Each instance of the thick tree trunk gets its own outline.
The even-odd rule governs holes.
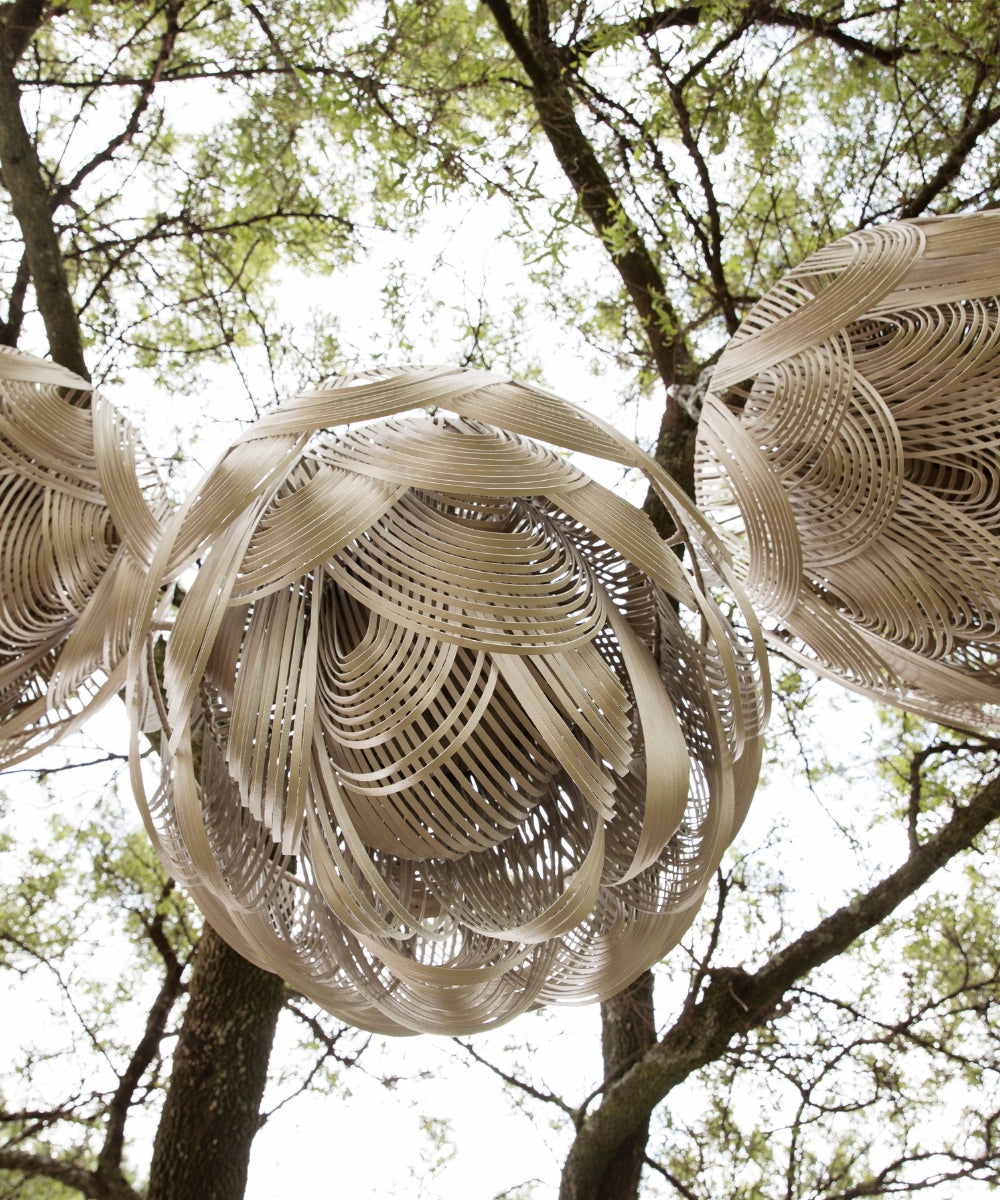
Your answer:
[[[602,1048],[606,1081],[618,1079],[643,1056],[656,1041],[653,1001],[653,974],[647,971],[619,994],[601,1005],[602,1027]],[[633,1131],[612,1154],[603,1172],[596,1191],[597,1200],[637,1200],[648,1138],[649,1114],[644,1119],[640,1116]]]
[[[187,1010],[174,1057],[170,1085],[154,1144],[147,1200],[241,1200],[245,1190],[251,1143],[260,1125],[260,1107],[277,1018],[283,1002],[285,985],[279,978],[248,963],[206,925],[196,957]]]

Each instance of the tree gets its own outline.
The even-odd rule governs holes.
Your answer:
[[[721,872],[696,932],[657,974],[657,987],[668,993],[667,1018],[653,1047],[617,1078],[594,1088],[554,1086],[532,1072],[527,1052],[514,1069],[468,1045],[467,1053],[503,1077],[538,1114],[557,1114],[569,1126],[561,1195],[601,1195],[586,1156],[607,1153],[598,1140],[615,1120],[635,1128],[651,1116],[651,1134],[642,1146],[646,1175],[641,1194],[688,1197],[781,1195],[846,1197],[921,1193],[950,1195],[960,1179],[963,1195],[996,1181],[996,1042],[991,1029],[997,1004],[995,946],[980,921],[993,893],[995,830],[977,840],[978,851],[937,872],[936,884],[912,895],[848,949],[838,949],[843,931],[904,889],[923,852],[935,853],[963,798],[982,791],[983,770],[991,774],[995,748],[942,737],[927,744],[928,729],[891,717],[877,733],[871,750],[882,766],[880,780],[858,779],[831,752],[828,729],[810,725],[810,701],[790,677],[791,721],[777,713],[779,755],[811,759],[812,783],[800,769],[777,827],[765,820]],[[760,991],[776,973],[811,953],[812,969],[774,994]],[[816,842],[821,837],[824,856],[851,878],[834,880],[817,869]],[[880,820],[854,825],[850,811],[884,806]],[[884,873],[887,839],[905,866]],[[854,903],[829,910],[845,892]],[[944,1114],[963,1113],[956,1126]]]
[[[835,67],[852,89],[849,95],[830,87],[839,100],[865,101],[864,88],[883,85],[871,68],[892,66],[891,98],[899,123],[886,140],[872,139],[877,159],[854,152],[860,172],[837,190],[823,171],[807,215],[827,232],[853,217],[859,226],[894,209],[885,203],[886,163],[909,157],[918,187],[897,203],[901,215],[914,216],[939,203],[954,211],[957,197],[947,194],[998,118],[996,33],[978,42],[929,6],[910,6],[906,25],[895,24],[888,38],[866,36],[866,18],[844,13],[831,22],[823,13],[759,5],[722,7],[713,13],[698,6],[649,13],[613,26],[577,11],[557,15],[544,4],[529,5],[523,22],[503,0],[487,0],[500,30],[525,74],[539,122],[583,211],[606,246],[641,326],[656,371],[669,392],[657,449],[664,465],[683,480],[692,424],[669,389],[692,378],[690,333],[708,320],[722,321],[732,334],[748,279],[724,251],[743,233],[744,259],[757,264],[764,239],[753,235],[780,220],[794,238],[802,210],[788,194],[776,205],[776,172],[762,169],[761,152],[795,160],[794,141],[784,139],[802,86],[812,72]],[[822,965],[891,911],[921,873],[902,868],[848,912],[843,911],[784,949],[750,980],[741,967],[706,982],[695,976],[681,1020],[656,1043],[649,989],[645,979],[605,1007],[605,1062],[609,1080],[623,1070],[595,1113],[582,1122],[562,1176],[564,1197],[632,1195],[650,1111],[693,1069],[716,1057],[737,1033],[773,1011],[795,978]],[[917,50],[932,30],[940,33],[953,67],[961,63],[957,118],[925,105],[929,80],[939,81],[941,68]],[[750,102],[741,112],[748,174],[726,171],[718,146],[728,114],[718,98],[726,85]],[[645,69],[653,86],[624,102],[602,82],[592,57],[620,58],[623,42],[636,73]],[[674,303],[650,246],[664,246],[685,279],[701,285]],[[683,190],[662,152],[661,138],[669,128],[688,156],[689,187]],[[795,66],[753,78],[748,51],[751,40],[763,54],[790,54]],[[734,202],[726,173],[747,184],[757,176],[770,191],[764,213],[751,198]],[[819,101],[819,122],[826,122],[835,146],[843,148],[844,123]],[[692,272],[675,251],[684,225],[700,261]],[[656,36],[669,28],[692,29],[683,42]],[[809,35],[796,46],[779,34],[798,29]],[[579,108],[599,132],[588,137],[576,113]],[[617,160],[620,184],[614,185],[605,164]],[[629,1027],[630,1037],[616,1047],[617,1026]],[[974,196],[993,196],[996,175]]]
[[[527,263],[528,280],[516,307],[498,311],[483,294],[464,334],[469,359],[529,369],[516,328],[534,315],[575,328],[597,362],[621,371],[645,411],[662,412],[656,450],[666,468],[689,485],[698,382],[754,298],[787,266],[830,237],[883,218],[980,207],[995,201],[1000,166],[995,129],[1000,120],[997,10],[990,0],[955,6],[920,0],[883,8],[719,2],[627,11],[595,3],[395,3],[339,16],[323,5],[149,3],[132,6],[18,0],[4,10],[0,81],[0,165],[10,204],[5,229],[6,343],[32,337],[31,296],[54,359],[106,379],[134,365],[190,387],[210,361],[264,361],[276,391],[296,376],[320,374],[349,357],[322,330],[303,354],[295,353],[268,288],[277,264],[329,269],[359,254],[380,228],[413,233],[429,213],[475,204],[493,204]],[[710,932],[674,1024],[657,1039],[648,978],[604,1006],[606,1087],[583,1114],[563,1174],[564,1196],[632,1196],[643,1168],[650,1116],[693,1072],[716,1070],[716,1088],[731,1087],[732,1046],[761,1045],[781,1033],[784,1008],[827,963],[839,961],[860,936],[879,928],[944,865],[968,851],[997,814],[997,788],[983,775],[948,816],[939,796],[929,816],[920,789],[911,803],[911,851],[899,869],[868,885],[829,917],[775,944],[757,964],[717,965],[723,943]],[[399,270],[383,288],[397,345],[406,349],[426,311]],[[196,86],[228,107],[226,118],[207,131],[178,126],[171,94]],[[991,1126],[982,1151],[956,1172],[996,1172]],[[901,1173],[852,1183],[858,1196],[903,1187]],[[696,1194],[677,1161],[658,1164],[682,1194]],[[722,900],[739,891],[737,871],[721,881]],[[971,972],[969,988],[989,990],[990,975]],[[224,986],[222,966],[205,965],[205,973]],[[808,1194],[809,1179],[799,1175],[791,1194]],[[945,995],[943,973],[930,990]]]
[[[174,149],[154,118],[148,138],[143,120],[181,34],[182,5],[174,3],[130,11],[136,22],[122,43],[110,48],[115,68],[137,71],[136,97],[123,123],[65,179],[49,171],[23,121],[23,84],[14,73],[30,50],[37,84],[50,69],[60,76],[65,48],[51,26],[54,18],[75,16],[93,33],[89,5],[73,13],[30,1],[5,10],[0,51],[0,167],[23,252],[13,274],[5,331],[7,344],[16,345],[25,316],[24,302],[30,282],[53,360],[89,378],[72,286],[90,292],[82,310],[110,313],[116,339],[123,340],[145,319],[168,338],[175,306],[213,324],[208,353],[233,346],[246,325],[263,321],[250,302],[278,234],[289,247],[302,240],[301,226],[347,223],[320,208],[320,197],[307,191],[288,148],[295,137],[283,128],[268,166],[246,149],[242,177],[255,199],[250,213],[228,211],[220,227],[197,218],[192,211],[218,170],[228,163],[210,138],[198,147],[192,167],[184,172],[193,191],[178,194],[173,212],[156,214],[135,233],[105,241],[106,222],[114,220],[115,192],[99,190],[85,200],[91,220],[82,219],[84,183],[122,148],[138,141],[135,169],[150,168],[155,179],[160,156]],[[168,1095],[151,1164],[147,1196],[191,1195],[203,1186],[206,1157],[212,1164],[211,1195],[242,1196],[250,1143],[260,1123],[259,1108],[276,1019],[286,997],[283,982],[242,960],[209,929],[202,936]],[[45,1150],[21,1148],[54,1122],[78,1119],[79,1106],[46,1114],[12,1113],[13,1145],[1,1159],[4,1167],[52,1179],[94,1196],[127,1197],[138,1195],[124,1174],[124,1122],[156,1061],[172,1008],[180,995],[186,957],[164,936],[161,913],[146,915],[143,928],[162,960],[164,982],[149,1012],[146,1030],[121,1073],[114,1094],[96,1110],[105,1123],[103,1143],[92,1162],[68,1168]],[[88,108],[100,107],[99,78],[82,85],[69,74],[60,80],[66,87],[83,86],[84,99],[69,121],[65,153]],[[199,230],[194,255],[177,254],[170,274],[159,269],[156,253],[165,241]],[[131,276],[139,294],[131,298],[131,323],[117,319],[122,310],[107,290],[123,282],[139,261],[150,271]],[[56,218],[65,206],[74,206],[74,255],[61,245]],[[43,955],[36,943],[10,935],[22,953]],[[195,1101],[209,1087],[216,1101],[207,1109]],[[192,353],[189,315],[182,353]],[[72,285],[66,261],[75,259],[76,273]],[[96,1122],[92,1099],[84,1123]],[[200,13],[182,14],[198,28]],[[116,20],[120,12],[104,12],[104,20]],[[253,10],[266,32],[266,18]],[[327,1036],[328,1055],[336,1038]]]
[[[18,856],[19,874],[4,890],[0,911],[0,968],[10,980],[5,992],[5,1016],[23,1035],[11,1054],[0,1105],[3,1173],[0,1194],[21,1195],[27,1178],[43,1195],[134,1196],[169,1190],[199,1193],[207,1162],[220,1174],[217,1193],[243,1194],[248,1146],[233,1146],[234,1138],[251,1139],[272,1110],[288,1102],[300,1088],[332,1085],[338,1070],[356,1061],[369,1039],[323,1019],[272,976],[251,968],[214,936],[202,931],[200,917],[162,868],[116,790],[120,763],[103,763],[72,771],[84,784],[69,812],[59,807],[37,833],[37,845]],[[300,1047],[286,1066],[289,1076],[259,1109],[278,1010],[288,1033],[298,1026]],[[176,1071],[189,1082],[170,1091],[174,1103],[196,1096],[196,1121],[188,1114],[162,1117],[164,1083]],[[58,790],[59,773],[4,808],[25,841],[23,803]],[[153,1136],[175,1139],[153,1155],[161,1177],[147,1185]],[[34,1015],[17,999],[20,992],[45,1015]],[[226,1079],[212,1076],[231,1055]],[[9,856],[12,839],[4,835],[0,855]],[[225,1054],[212,1048],[221,1038]]]

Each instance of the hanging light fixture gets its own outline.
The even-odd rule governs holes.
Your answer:
[[[724,611],[701,579],[728,574],[710,529],[655,462],[606,425],[544,391],[474,371],[424,368],[336,382],[283,403],[235,443],[170,521],[153,563],[131,656],[134,782],[148,828],[166,864],[232,945],[350,1023],[385,1032],[465,1032],[493,1025],[538,1004],[600,999],[615,993],[661,957],[688,926],[721,855],[743,818],[757,779],[767,686],[753,616],[728,591]],[[648,518],[535,438],[642,471],[676,524],[673,546],[660,539]],[[156,712],[163,776],[147,795],[138,759],[140,725]],[[200,569],[172,618],[158,590],[198,558]],[[159,637],[167,639],[161,669],[154,667]]]
[[[23,759],[80,724],[104,699],[122,689],[132,613],[145,584],[145,569],[160,535],[158,521],[164,511],[162,488],[127,424],[82,378],[47,361],[0,346],[0,767]]]
[[[977,730],[996,729],[1000,718],[1000,212],[896,222],[854,233],[809,256],[755,306],[724,352],[714,373],[698,431],[698,503],[725,531],[756,609],[770,617],[766,634],[784,654],[869,697],[895,704],[945,723]]]

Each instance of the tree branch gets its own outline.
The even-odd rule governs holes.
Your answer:
[[[681,87],[670,83],[669,91],[681,134],[682,143],[694,165],[704,195],[709,228],[707,235],[698,222],[693,223],[693,231],[700,244],[712,283],[713,293],[723,312],[728,333],[732,335],[739,326],[739,316],[726,279],[722,255],[723,240],[720,211],[708,163],[701,151]]]
[[[882,46],[847,33],[840,22],[832,21],[817,15],[799,13],[782,6],[753,1],[747,7],[742,19],[759,24],[790,28],[823,38],[851,53],[863,55],[889,66],[914,50],[907,46]],[[616,39],[622,36],[650,37],[665,29],[696,26],[702,21],[703,5],[694,3],[642,15],[632,20],[612,26],[605,26],[572,46],[573,57],[587,57],[598,51],[612,38]]]
[[[483,1066],[503,1081],[506,1085],[517,1089],[536,1100],[556,1106],[573,1121],[576,1127],[579,1123],[580,1111],[567,1104],[561,1097],[546,1090],[538,1089],[526,1080],[510,1072],[506,1071],[480,1054],[470,1042],[456,1038],[455,1043],[473,1060]]]
[[[758,972],[751,974],[740,968],[723,968],[710,972],[710,981],[698,1003],[686,1010],[661,1040],[605,1093],[603,1104],[584,1120],[567,1158],[562,1178],[561,1200],[595,1200],[597,1182],[614,1153],[645,1121],[667,1094],[696,1071],[721,1055],[735,1038],[769,1021],[788,990],[811,971],[838,956],[853,942],[876,926],[945,864],[972,844],[976,836],[1000,815],[1000,777],[983,788],[970,803],[956,810],[947,823],[909,855],[901,867],[774,955]]]
[[[296,1088],[265,1112],[260,1113],[260,1126],[264,1125],[274,1114],[312,1087],[314,1081],[330,1058],[341,1065],[349,1067],[357,1065],[371,1042],[371,1036],[366,1036],[360,1045],[349,1054],[341,1053],[337,1046],[344,1036],[354,1032],[349,1026],[339,1024],[334,1032],[329,1032],[315,1015],[302,1009],[295,1002],[299,994],[286,988],[284,1007],[307,1027],[319,1045],[320,1051],[313,1064]]]
[[[30,1177],[46,1178],[78,1191],[89,1200],[142,1200],[141,1196],[122,1179],[116,1186],[99,1178],[97,1172],[82,1169],[44,1154],[12,1150],[0,1149],[0,1170],[20,1172]]]
[[[665,1179],[684,1200],[700,1200],[698,1194],[675,1175],[669,1171],[662,1165],[646,1155],[644,1159],[644,1165],[655,1171]]]
[[[910,46],[885,47],[847,33],[839,22],[828,20],[818,15],[802,14],[777,5],[765,5],[759,18],[763,23],[772,24],[810,33],[823,38],[849,52],[869,57],[882,64],[889,65],[914,52]]]
[[[572,45],[573,57],[588,57],[601,49],[611,40],[616,40],[624,35],[645,38],[651,37],[664,29],[695,26],[701,21],[702,5],[696,3],[640,15],[623,23],[601,26],[599,32],[594,32]]]
[[[104,1143],[98,1158],[96,1174],[103,1179],[124,1179],[122,1172],[125,1124],[138,1084],[158,1053],[170,1014],[183,989],[182,977],[184,966],[172,952],[163,933],[163,914],[159,912],[149,924],[147,934],[164,959],[165,967],[164,979],[149,1012],[144,1033],[132,1054],[107,1109],[108,1116]],[[164,890],[168,891],[172,884],[168,884]]]
[[[681,331],[681,322],[669,300],[661,273],[635,225],[626,214],[618,194],[576,118],[572,95],[562,75],[562,52],[552,42],[536,11],[532,19],[532,32],[525,34],[515,19],[507,0],[484,0],[499,29],[527,75],[540,124],[581,207],[605,245],[636,310],[661,379],[667,389],[691,371],[691,354]]]
[[[12,211],[21,231],[39,310],[43,318],[52,358],[61,365],[89,380],[81,334],[58,238],[51,218],[51,198],[43,178],[37,153],[25,126],[20,108],[20,88],[14,73],[14,66],[23,48],[6,24],[0,42],[0,168],[5,186],[10,194]],[[25,4],[24,8],[38,7]]]
[[[98,167],[110,161],[117,150],[132,141],[139,129],[141,120],[148,107],[155,89],[172,52],[179,31],[178,16],[183,0],[169,0],[164,9],[166,16],[166,27],[161,37],[158,53],[148,77],[142,80],[139,86],[139,95],[128,122],[123,130],[109,141],[105,147],[80,168],[70,180],[56,189],[51,200],[52,211],[65,204],[84,180]]]
[[[0,344],[16,347],[25,315],[25,300],[31,276],[26,253],[22,253],[9,297],[7,319],[0,326]]]
[[[959,853],[969,848],[978,834],[1000,815],[1000,778],[996,778],[983,788],[970,803],[957,809],[946,825],[911,852],[903,865],[881,882],[832,915],[777,954],[755,975],[751,1001],[754,1006],[773,1005],[790,985],[812,970],[840,954],[854,941],[884,920],[899,904],[912,895],[938,870]]]
[[[925,212],[945,189],[956,179],[979,140],[986,132],[1000,121],[1000,105],[981,109],[977,115],[967,123],[956,139],[952,147],[934,174],[901,209],[899,214],[900,218],[910,218],[918,216]]]

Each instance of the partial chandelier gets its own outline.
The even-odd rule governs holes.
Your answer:
[[[0,768],[23,760],[78,726],[107,698],[123,690],[135,598],[142,590],[167,508],[166,495],[154,468],[125,419],[82,378],[50,362],[0,346]]]
[[[894,222],[853,233],[808,256],[755,306],[725,350],[713,375],[698,429],[698,504],[723,529],[755,607],[768,617],[766,636],[781,653],[863,694],[957,727],[986,732],[1000,723],[1000,215],[989,213]]]

